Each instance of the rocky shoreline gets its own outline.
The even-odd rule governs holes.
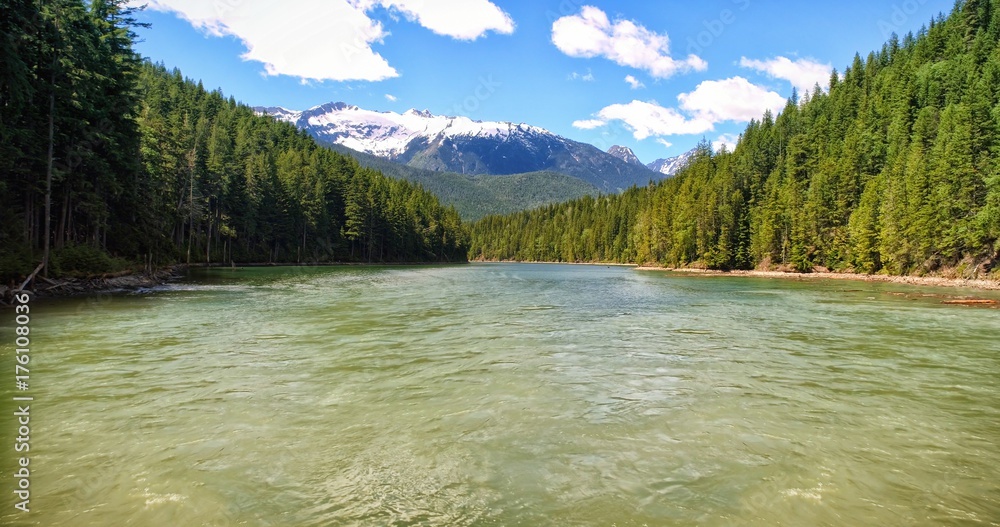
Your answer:
[[[845,280],[889,283],[907,285],[974,289],[988,291],[1000,291],[1000,280],[967,279],[927,276],[867,275],[863,274],[826,272],[802,273],[778,271],[748,270],[725,271],[690,268],[673,268],[649,266],[632,266],[637,271],[652,271],[709,276],[732,276],[803,280]],[[186,266],[178,265],[155,270],[151,273],[129,271],[79,278],[48,279],[38,276],[33,286],[26,289],[35,298],[52,298],[82,295],[104,292],[134,291],[159,286],[180,278]],[[12,304],[14,295],[18,289],[0,285],[0,307]],[[977,303],[1000,304],[997,300],[973,299]],[[243,264],[238,267],[274,265],[270,264]],[[614,264],[592,263],[587,265],[624,265]]]
[[[153,271],[152,273],[127,271],[80,278],[47,279],[42,277],[36,277],[33,286],[25,289],[34,298],[50,298],[74,296],[105,292],[133,291],[162,285],[181,276],[179,265]],[[13,296],[20,290],[6,286],[0,286],[0,306],[12,304]]]
[[[159,269],[152,272],[136,272],[132,270],[84,277],[49,279],[39,276],[33,276],[31,285],[24,289],[35,298],[58,298],[99,293],[133,291],[159,286],[183,277],[184,271],[191,268],[201,268],[240,269],[250,267],[315,266],[360,266],[373,264],[361,263],[337,262],[304,264],[292,263],[273,263],[252,262],[236,264],[206,263],[179,264]],[[16,286],[0,285],[0,308],[13,304],[14,294],[21,292]],[[386,265],[439,265],[441,262],[410,262],[408,263],[391,263]]]
[[[682,268],[670,268],[647,266],[639,266],[636,270],[670,272],[714,276],[737,276],[805,280],[846,280],[889,283],[910,285],[977,289],[995,291],[1000,290],[1000,281],[983,279],[968,279],[926,276],[869,275],[865,274],[826,272],[802,273],[775,271],[745,270],[724,271]]]

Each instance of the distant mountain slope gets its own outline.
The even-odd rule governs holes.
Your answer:
[[[466,117],[437,116],[426,111],[410,110],[402,113],[372,111],[338,102],[325,104],[305,111],[297,111],[276,107],[256,107],[256,111],[293,124],[308,132],[324,144],[336,144],[413,167],[436,171],[475,175],[506,175],[543,171],[556,172],[578,178],[605,192],[618,192],[634,185],[645,185],[651,180],[659,180],[663,176],[639,164],[631,163],[602,151],[593,146],[561,137],[539,127],[508,122],[475,121]]]
[[[689,163],[696,153],[697,149],[693,149],[680,155],[663,159],[658,159],[650,164],[646,165],[649,169],[666,176],[672,176],[685,167]]]
[[[634,153],[630,148],[618,145],[613,145],[607,152],[607,153],[632,165],[645,166]]]
[[[454,206],[464,220],[473,221],[492,214],[505,214],[578,198],[587,195],[596,195],[600,193],[596,187],[577,178],[553,172],[536,172],[503,176],[473,175],[425,170],[395,163],[380,157],[352,150],[340,145],[330,145],[331,149],[355,158],[361,165],[378,170],[388,176],[417,183],[424,189],[434,194],[444,204]]]

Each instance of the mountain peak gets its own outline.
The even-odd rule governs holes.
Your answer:
[[[426,118],[431,118],[435,116],[427,109],[422,110],[412,109],[408,109],[403,115],[409,115],[421,117]]]
[[[627,163],[633,165],[644,166],[632,150],[628,147],[618,145],[614,145],[608,149],[607,153],[626,162]]]
[[[352,111],[361,110],[358,106],[346,104],[348,103],[337,101],[339,102],[331,102],[309,108],[308,112],[313,113],[339,112],[342,111]]]
[[[428,110],[409,109],[403,113],[369,110],[339,102],[332,102],[301,112],[259,110],[307,131],[321,143],[334,144],[415,168],[471,174],[507,175],[543,171],[559,172],[585,181],[604,192],[615,192],[633,185],[643,185],[659,176],[645,167],[628,147],[617,147],[618,154],[608,154],[595,147],[558,136],[542,128],[505,121],[482,121],[463,116],[451,117],[431,114]]]
[[[649,169],[667,176],[672,176],[686,166],[697,152],[697,147],[689,151],[674,157],[658,159],[650,164],[646,165]]]

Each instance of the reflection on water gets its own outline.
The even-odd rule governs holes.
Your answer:
[[[7,524],[66,526],[563,525],[998,525],[1000,519],[1000,310],[942,306],[940,300],[888,285],[668,276],[619,268],[527,265],[474,265],[432,268],[283,268],[209,271],[149,294],[77,299],[34,305],[32,514],[0,514]],[[13,363],[11,348],[3,347],[5,365]]]

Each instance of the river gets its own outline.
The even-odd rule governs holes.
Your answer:
[[[944,305],[936,294],[956,291],[858,282],[681,276],[616,267],[473,263],[466,266],[275,268],[200,271],[182,282],[139,294],[106,295],[32,303],[31,513],[20,513],[7,504],[0,517],[5,525],[76,526],[449,526],[1000,525],[1000,310]],[[13,338],[4,338],[1,357],[13,372]],[[3,335],[12,336],[13,314],[0,312]],[[14,478],[4,477],[2,493],[10,497]]]

